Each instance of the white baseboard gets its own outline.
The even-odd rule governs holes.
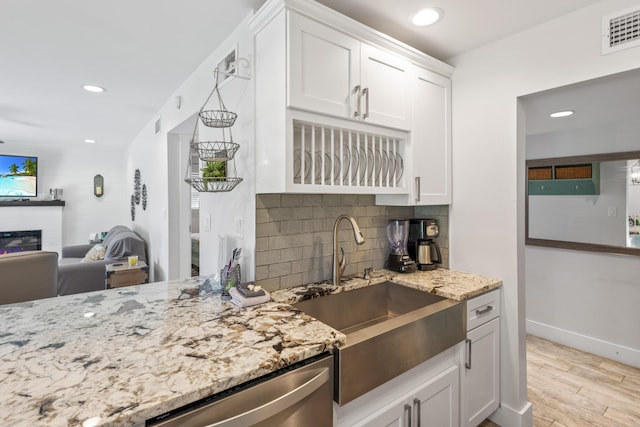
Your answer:
[[[640,350],[623,346],[595,338],[562,329],[535,321],[526,319],[526,329],[527,333],[587,352],[632,366],[640,368]]]
[[[499,409],[494,412],[488,419],[501,426],[520,427],[533,427],[533,421],[532,404],[528,400],[521,410],[516,410],[505,405],[501,405]]]

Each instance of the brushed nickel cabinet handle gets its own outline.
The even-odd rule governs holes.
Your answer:
[[[404,406],[405,416],[405,421],[406,421],[405,425],[410,427],[411,425],[411,407],[409,404],[405,404]]]
[[[472,342],[470,339],[466,339],[465,341],[467,349],[466,359],[465,364],[465,368],[470,370],[471,368],[471,356],[472,346]]]
[[[420,399],[416,398],[413,399],[413,403],[416,413],[416,417],[417,427],[420,427],[421,423],[421,403]]]
[[[361,100],[362,94],[361,87],[362,86],[358,85],[354,87],[354,94],[358,95],[357,96],[356,106],[356,110],[354,113],[354,117],[359,117],[361,112]]]
[[[492,311],[493,310],[493,306],[489,305],[483,309],[477,309],[476,311],[476,315],[479,316],[486,314]]]
[[[421,177],[416,177],[414,178],[415,184],[415,193],[416,191],[415,199],[415,203],[420,202],[421,198],[421,190],[420,186],[421,182]]]
[[[365,97],[365,112],[363,115],[363,119],[365,119],[369,117],[369,88],[364,88],[362,91],[362,93]]]

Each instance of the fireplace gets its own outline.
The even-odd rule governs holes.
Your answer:
[[[0,232],[0,256],[11,253],[36,250],[42,250],[42,230],[25,230],[23,231],[4,231]]]

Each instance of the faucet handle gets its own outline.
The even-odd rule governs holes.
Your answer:
[[[345,250],[341,247],[340,249],[341,253],[341,257],[338,266],[339,268],[341,273],[345,270],[346,266],[346,259],[344,251]]]

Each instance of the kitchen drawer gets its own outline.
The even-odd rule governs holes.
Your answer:
[[[478,296],[467,301],[467,332],[491,320],[500,316],[500,288],[494,290]]]

